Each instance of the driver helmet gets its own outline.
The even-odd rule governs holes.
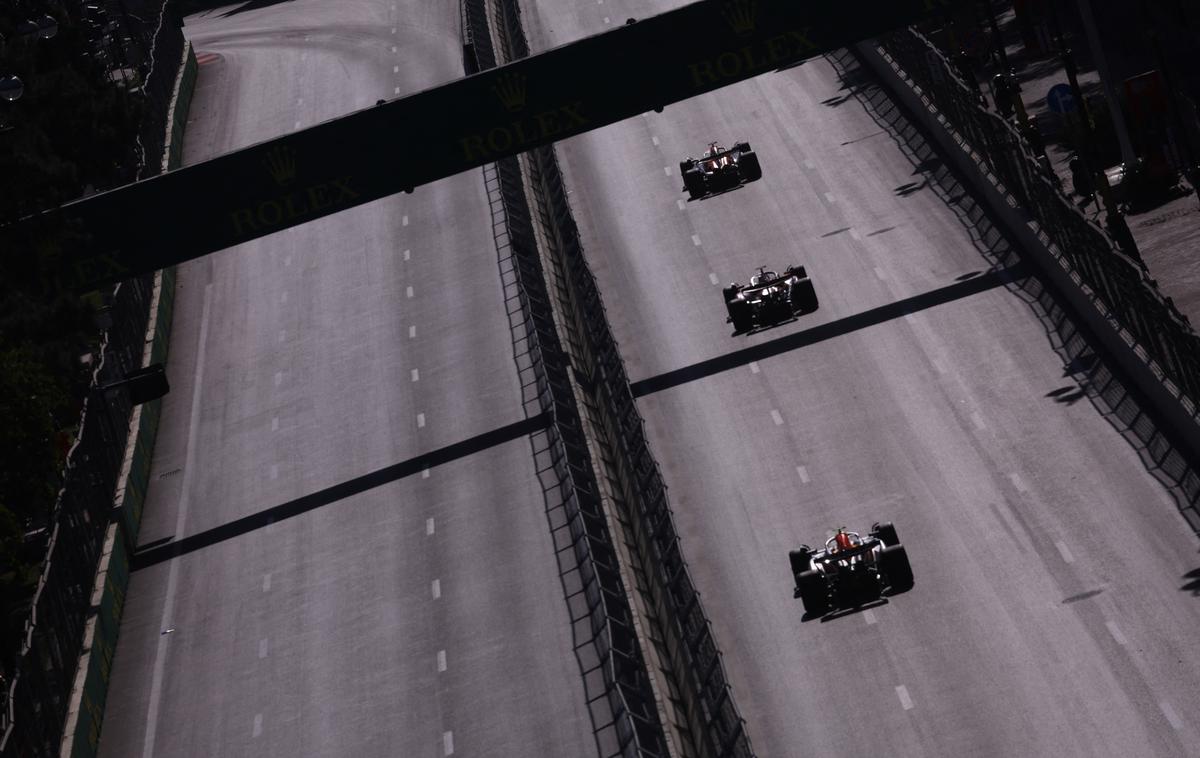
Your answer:
[[[838,550],[849,550],[855,546],[855,542],[853,536],[845,531],[839,530],[836,534],[834,539],[836,548]]]

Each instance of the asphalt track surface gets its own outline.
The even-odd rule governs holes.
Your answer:
[[[127,598],[100,747],[105,758],[164,756],[293,756],[595,755],[596,746],[528,434],[486,435],[525,420],[482,174],[475,170],[181,266],[168,372],[173,391],[166,397],[140,543],[190,546],[180,556],[135,570]],[[185,161],[193,162],[463,75],[457,2],[339,0],[271,4],[234,15],[222,8],[191,17],[184,27],[202,63],[185,146]],[[278,506],[350,481],[370,481],[372,488],[285,513]],[[421,455],[472,439],[465,454],[427,467],[409,465]]]
[[[1089,401],[1018,287],[1004,285],[979,250],[980,230],[938,191],[839,79],[831,63],[822,58],[571,139],[558,147],[583,240],[631,377],[671,496],[684,547],[758,755],[1057,756],[1200,755],[1200,725],[1192,706],[1200,695],[1200,661],[1192,654],[1200,617],[1197,544],[1168,494],[1114,425]],[[824,621],[806,620],[793,592],[786,553],[800,543],[817,543],[836,525],[865,530],[876,520],[893,520],[914,564],[916,588],[879,606]],[[814,280],[822,307],[794,323],[735,338],[726,322],[720,287],[766,264],[778,269],[802,262]],[[535,51],[681,4],[601,0],[555,3],[526,1],[525,23]],[[700,202],[684,202],[677,162],[713,141],[749,140],[763,163],[763,180]],[[762,360],[727,358],[737,350],[762,345]]]

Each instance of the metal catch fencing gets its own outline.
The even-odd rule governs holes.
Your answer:
[[[1123,253],[1107,232],[1079,211],[1011,123],[984,107],[977,92],[961,79],[956,68],[936,45],[912,27],[878,38],[877,42],[961,136],[976,158],[1035,220],[1058,253],[1060,263],[1084,293],[1091,297],[1101,313],[1144,358],[1172,396],[1176,396],[1185,423],[1200,424],[1200,340],[1189,321],[1159,289],[1142,264]],[[1200,479],[1179,450],[1164,449],[1161,466],[1183,472],[1177,479],[1188,507],[1182,512],[1194,529],[1200,530]]]

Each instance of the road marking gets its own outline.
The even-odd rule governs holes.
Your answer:
[[[713,285],[719,285],[719,279],[715,273],[709,273],[709,279]]]
[[[678,208],[681,210],[685,209],[686,205],[686,201],[682,199],[678,199],[677,202]]]
[[[282,303],[286,303],[288,299],[288,295],[287,291],[283,291],[280,296],[280,302]]]
[[[750,361],[749,366],[752,374],[756,374],[760,373],[760,369],[759,364],[755,361]]]
[[[399,88],[398,86],[394,88],[394,93],[395,95],[399,95],[400,93],[400,86]]]
[[[426,422],[425,418],[425,414],[421,413],[417,413],[417,424],[418,428],[423,428]]]
[[[810,478],[805,466],[799,465],[795,467],[802,482],[806,484],[810,482]]]
[[[693,234],[692,239],[694,246],[701,246],[701,241],[698,235]]]
[[[1160,709],[1174,730],[1178,731],[1182,730],[1184,726],[1180,717],[1170,704],[1166,701],[1161,701],[1159,704]]]
[[[447,668],[446,655],[445,650],[439,650],[437,654],[437,666],[439,672],[445,672]]]
[[[266,658],[268,654],[268,638],[262,638],[259,643],[259,659]]]
[[[427,480],[430,476],[430,471],[429,467],[425,467],[422,471],[422,478]]]
[[[900,685],[895,688],[903,709],[907,711],[912,709],[914,706],[906,687],[904,685]]]
[[[399,71],[399,67],[400,66],[396,65],[393,68],[393,72],[396,73],[400,72]]]
[[[440,579],[434,579],[431,583],[431,594],[434,599],[439,599],[441,596]]]
[[[261,713],[255,715],[253,725],[252,737],[257,738],[262,734],[262,723],[263,719]]]
[[[1119,645],[1125,646],[1129,643],[1119,628],[1114,621],[1106,621],[1105,624],[1111,635]]]
[[[874,625],[877,621],[877,620],[871,609],[866,609],[863,614],[864,619],[867,625]]]
[[[406,214],[402,216],[402,226],[408,226],[409,224],[409,216]]]
[[[416,336],[416,326],[414,325],[409,327],[409,338],[415,338]]]
[[[392,53],[396,53],[397,51],[397,47],[395,46],[391,46],[390,50]]]
[[[811,170],[816,168],[813,162],[809,159],[805,159],[803,163],[806,168]]]
[[[270,467],[270,479],[274,480],[278,479],[278,464],[272,464]]]
[[[277,416],[272,418],[272,422],[271,427],[272,431],[278,431],[279,427],[279,420]]]
[[[666,176],[671,176],[671,166],[667,166],[663,168]]]
[[[406,249],[403,255],[403,259],[408,262],[411,258],[411,251],[410,249]]]
[[[452,731],[447,731],[443,733],[443,745],[444,755],[448,756],[453,754],[454,750]]]
[[[985,423],[983,419],[978,412],[972,412],[971,417],[973,423],[975,427],[979,430],[984,430],[986,427]]]
[[[262,587],[262,591],[265,592],[269,591],[271,586],[271,573],[266,573],[263,577]]]
[[[390,31],[391,34],[396,34],[397,32],[397,28],[393,27]]]
[[[1010,480],[1019,493],[1025,494],[1029,492],[1029,491],[1022,477],[1016,472],[1014,472],[1009,475]]]
[[[283,343],[286,338],[286,330],[281,330],[278,334],[278,342]]]
[[[652,144],[656,146],[659,146],[660,142],[658,137],[656,136],[652,136]]]
[[[419,369],[411,369],[411,379],[414,383],[419,381]]]
[[[278,387],[281,383],[283,377],[282,372],[276,372],[274,376],[274,385]]]
[[[874,267],[874,272],[880,280],[886,280],[886,276],[884,272],[878,267]]]
[[[426,532],[427,536],[435,534],[435,519],[431,517],[426,519]]]
[[[828,203],[833,203],[837,201],[832,193],[827,192],[823,194]]]
[[[609,24],[610,22],[610,17],[606,16],[605,18],[604,16],[604,22],[605,24]]]
[[[772,409],[770,414],[775,425],[782,425],[784,422],[782,416],[778,410]]]
[[[905,321],[910,324],[916,324],[916,319],[915,314],[909,313],[904,315]]]
[[[1067,563],[1073,563],[1074,559],[1066,544],[1061,541],[1056,541],[1055,545],[1064,561]]]
[[[406,289],[406,294],[407,298],[412,298],[414,295],[414,291],[412,286],[407,286]]]

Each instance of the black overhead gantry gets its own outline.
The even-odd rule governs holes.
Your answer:
[[[746,79],[920,20],[936,11],[962,4],[962,0],[702,0],[595,36],[150,179],[81,200],[24,222],[31,236],[53,228],[62,242],[59,286],[85,290],[178,263],[510,156]]]

